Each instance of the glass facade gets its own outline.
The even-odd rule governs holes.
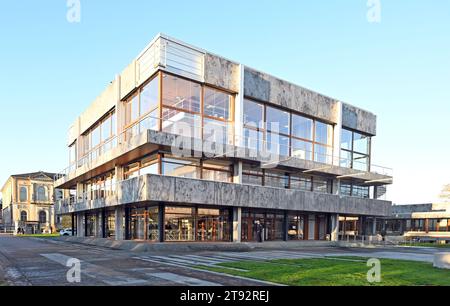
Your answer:
[[[340,187],[340,194],[344,196],[350,196],[364,198],[370,198],[370,187],[368,186],[363,186],[359,185],[349,182],[341,182]]]
[[[231,241],[231,232],[230,214],[229,209],[223,209],[187,207],[177,207],[167,206],[165,209],[165,219],[164,223],[165,233],[165,241],[197,241],[201,242],[212,241]]]
[[[329,124],[302,116],[293,112],[283,110],[254,101],[246,99],[244,102],[244,143],[247,148],[261,150],[267,150],[272,153],[283,156],[292,156],[307,160],[312,160],[323,163],[331,163],[333,152],[333,126]]]
[[[342,167],[352,168],[357,170],[366,171],[370,171],[371,138],[371,137],[366,135],[343,128],[341,136],[341,161],[340,163]]]
[[[159,211],[158,207],[153,207],[137,208],[135,207],[130,209],[130,236],[132,240],[159,241]]]
[[[243,177],[242,175],[243,184],[280,188],[301,190],[306,191],[312,191],[322,193],[332,193],[332,180],[328,178],[324,177],[285,172],[278,170],[274,170],[260,169],[258,165],[243,164]]]
[[[275,212],[259,210],[242,210],[242,241],[275,241],[284,239],[284,213]]]
[[[82,153],[83,151],[82,157],[83,156],[78,166],[82,166],[91,159],[95,159],[105,153],[109,151],[116,146],[117,142],[115,138],[116,134],[116,116],[115,109],[106,115],[86,132],[82,136],[83,142]],[[69,159],[76,158],[76,142],[69,148],[70,154]]]

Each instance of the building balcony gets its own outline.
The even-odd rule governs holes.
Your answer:
[[[331,213],[351,215],[384,216],[389,216],[391,208],[391,202],[378,200],[343,196],[338,195],[297,190],[248,185],[175,177],[147,174],[117,183],[115,191],[92,200],[86,196],[58,201],[55,205],[56,214],[66,214],[98,209],[115,207],[121,205],[149,202],[161,203],[160,202],[179,204],[194,204],[223,207],[261,208],[266,209],[316,212],[321,213]]]
[[[265,169],[282,167],[300,171],[304,173],[328,175],[340,179],[351,179],[370,186],[393,184],[392,169],[374,165],[362,164],[342,158],[330,152],[330,154],[319,154],[318,152],[296,151],[290,146],[284,146],[277,142],[269,142],[241,136],[240,133],[232,134],[221,125],[217,127],[218,132],[213,135],[221,135],[220,137],[204,139],[204,126],[193,124],[188,125],[186,131],[186,123],[182,122],[184,129],[182,134],[173,132],[179,130],[180,121],[172,121],[151,116],[147,116],[142,119],[119,134],[89,152],[76,162],[65,169],[55,177],[56,182],[55,188],[68,189],[78,182],[89,179],[106,171],[113,169],[118,164],[124,164],[159,149],[171,150],[174,155],[183,154],[189,154],[193,157],[206,157],[211,159],[224,158],[238,161],[257,162]],[[279,152],[290,152],[288,157]]]

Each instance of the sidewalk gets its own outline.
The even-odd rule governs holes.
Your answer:
[[[108,239],[94,238],[66,237],[57,237],[59,238],[47,239],[41,239],[48,242],[52,241],[58,241],[104,247],[120,250],[124,250],[134,252],[178,252],[213,251],[221,251],[244,252],[261,249],[295,249],[307,247],[333,247],[337,246],[337,242],[319,241],[292,241],[288,242],[280,241],[275,241],[260,243],[231,243],[227,242],[217,243],[212,242],[208,243],[196,242],[173,242],[157,243],[137,241],[117,241]],[[41,238],[32,238],[36,240]]]

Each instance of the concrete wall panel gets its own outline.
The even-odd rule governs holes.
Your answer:
[[[334,123],[338,121],[337,115],[334,111],[334,107],[337,101],[325,96],[299,86],[258,71],[246,67],[244,71],[244,92],[245,96],[268,102],[275,105],[280,106],[309,115],[320,119]]]
[[[376,115],[348,104],[343,103],[343,111],[342,126],[366,133],[367,134],[375,136],[377,127],[376,122],[377,118]]]
[[[205,59],[205,71],[204,73],[205,83],[213,85],[222,88],[230,90],[234,92],[238,92],[240,83],[239,76],[240,78],[240,68],[239,64],[237,64],[223,58],[207,53],[206,52]]]

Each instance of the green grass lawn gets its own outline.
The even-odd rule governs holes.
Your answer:
[[[381,282],[372,284],[367,281],[367,273],[370,269],[366,264],[368,259],[360,258],[355,258],[343,257],[339,259],[309,259],[287,260],[277,260],[262,262],[253,262],[249,261],[228,263],[221,264],[216,267],[212,267],[198,266],[200,268],[223,273],[294,286],[406,286],[450,286],[450,271],[437,269],[433,267],[430,263],[385,259],[381,259]]]

